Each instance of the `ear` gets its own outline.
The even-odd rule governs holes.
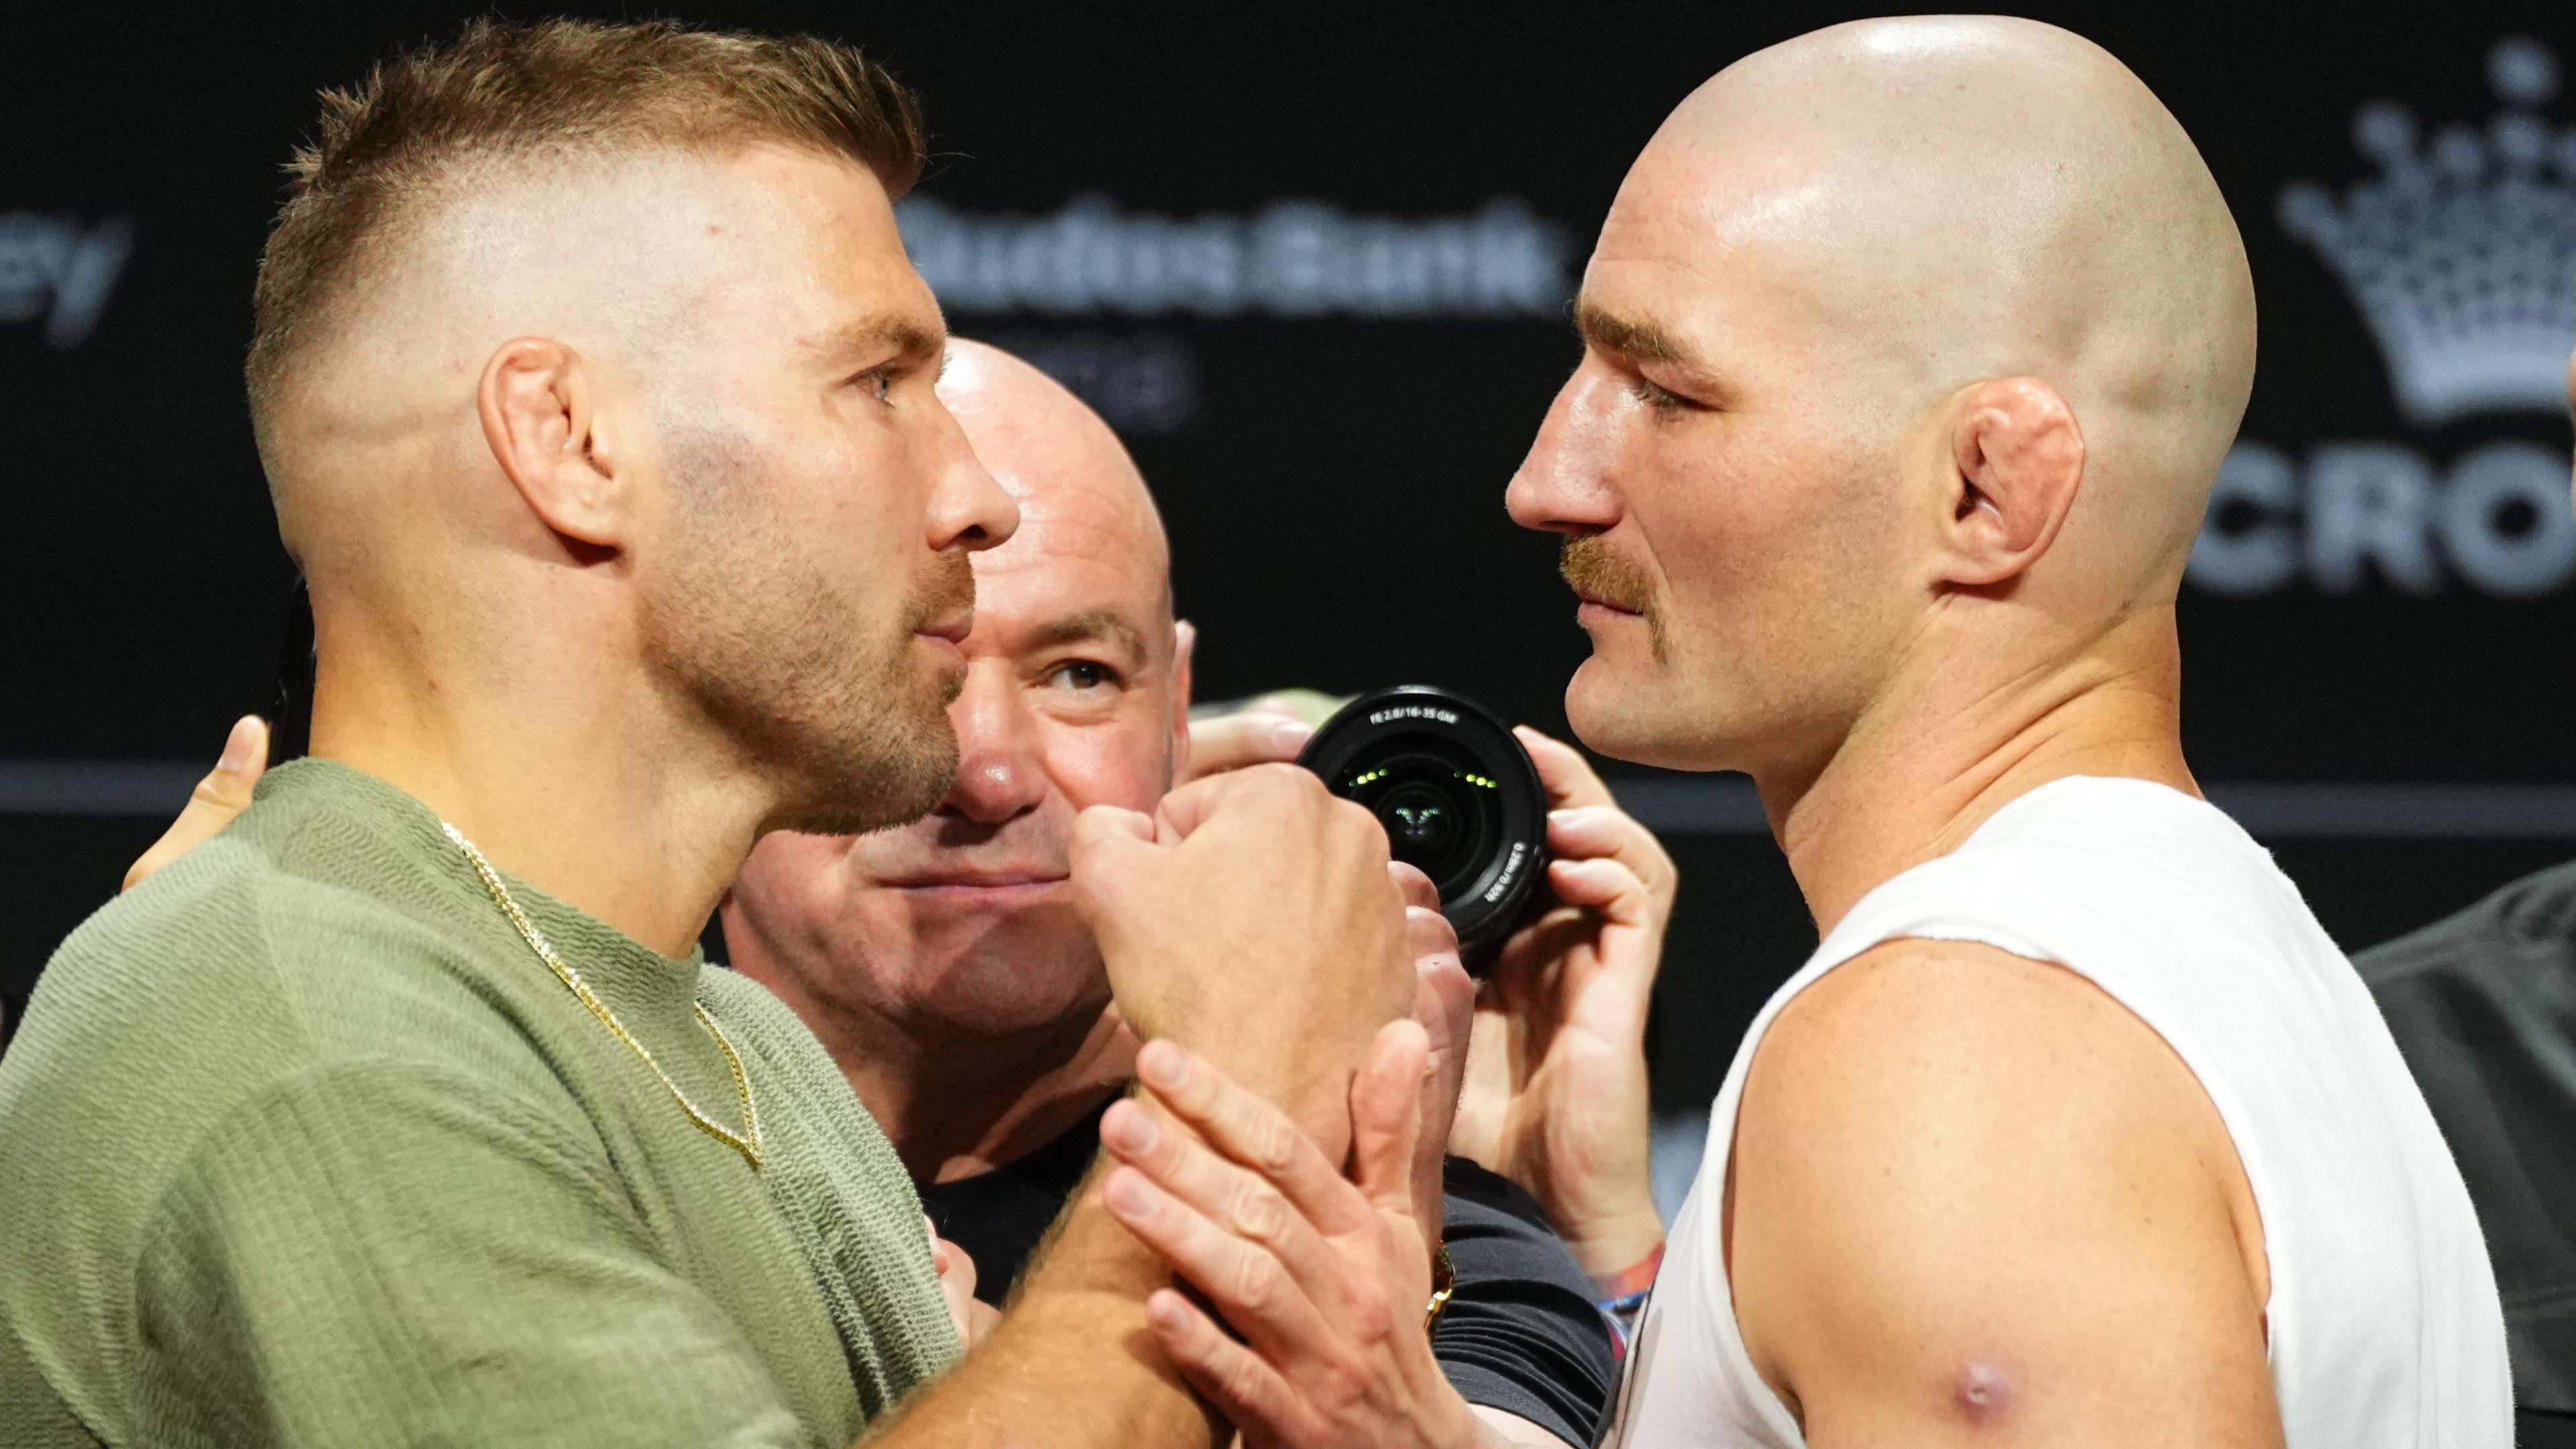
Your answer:
[[[1175,620],[1175,644],[1172,668],[1173,717],[1171,723],[1173,741],[1171,779],[1176,780],[1186,777],[1190,753],[1190,710],[1193,698],[1192,666],[1196,636],[1195,626],[1187,620]]]
[[[504,344],[487,361],[476,395],[483,433],[498,465],[539,520],[572,545],[614,550],[626,543],[633,504],[631,481],[619,475],[620,456],[611,445],[600,416],[596,385],[577,354],[558,341],[523,337]]]
[[[2071,408],[2053,386],[2034,378],[2020,377],[1977,383],[1963,393],[1951,438],[1952,486],[1949,515],[1942,524],[1945,547],[1942,580],[1965,587],[1991,587],[2019,576],[2048,550],[2068,514],[2082,480],[2086,449]]]

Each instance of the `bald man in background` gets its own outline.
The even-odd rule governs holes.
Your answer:
[[[1009,543],[976,557],[977,624],[964,642],[967,682],[949,711],[961,745],[960,774],[936,810],[913,824],[851,837],[775,832],[752,851],[721,912],[730,964],[777,994],[817,1033],[894,1144],[941,1233],[972,1256],[980,1297],[1003,1305],[1099,1152],[1099,1115],[1134,1079],[1136,1041],[1116,1009],[1098,948],[1065,883],[1072,821],[1093,804],[1150,812],[1180,778],[1295,754],[1308,731],[1284,716],[1189,722],[1192,631],[1173,617],[1168,541],[1144,480],[1111,429],[1073,394],[1025,362],[984,344],[952,339],[938,387],[981,460],[1016,501],[1022,524]],[[1591,1280],[1527,1194],[1469,1161],[1443,1159],[1434,1133],[1416,1186],[1455,1262],[1455,1290],[1431,1337],[1445,1377],[1511,1440],[1544,1446],[1589,1446],[1604,1415],[1616,1363]],[[1551,741],[1532,741],[1548,779],[1600,805],[1550,820],[1555,877],[1580,885],[1611,853],[1658,852],[1643,827],[1619,814],[1577,753]],[[1428,1111],[1444,1118],[1457,1091],[1468,980],[1448,964],[1458,1032]],[[1599,927],[1553,935],[1558,956],[1592,945]]]
[[[2254,302],[2237,228],[2188,137],[2134,75],[2082,38],[2020,20],[1932,17],[1839,25],[1752,55],[1701,87],[1659,129],[1618,192],[1576,304],[1585,351],[1507,495],[1516,520],[1559,533],[1593,651],[1567,692],[1576,731],[1603,752],[1672,768],[1749,771],[1824,939],[1738,1048],[1623,1383],[1613,1439],[1642,1449],[2010,1443],[2504,1449],[2513,1433],[2498,1295],[2462,1177],[2363,984],[2259,846],[2200,797],[2179,747],[2175,595],[2213,476],[2241,418],[2254,358]],[[1356,1184],[1319,1151],[1283,1151],[1279,1117],[1190,1053],[1149,1042],[1141,1062],[1155,1097],[1217,1151],[1123,1103],[1105,1120],[1111,1207],[1205,1293],[1243,1341],[1169,1290],[1148,1305],[1167,1351],[1259,1443],[1469,1444],[1477,1432],[1427,1374],[1409,1316],[1420,1238],[1391,1179],[1404,1104],[1354,1122]],[[1297,1209],[1288,1228],[1239,1232],[1249,1198]]]

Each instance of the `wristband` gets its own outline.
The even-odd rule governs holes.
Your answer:
[[[1665,1251],[1664,1243],[1659,1242],[1647,1256],[1616,1274],[1597,1280],[1603,1295],[1595,1304],[1610,1331],[1614,1358],[1623,1362],[1636,1335]]]
[[[1599,1302],[1604,1311],[1609,1311],[1613,1303],[1632,1297],[1641,1296],[1654,1282],[1665,1253],[1665,1243],[1660,1240],[1647,1255],[1625,1269],[1597,1280],[1601,1295]]]

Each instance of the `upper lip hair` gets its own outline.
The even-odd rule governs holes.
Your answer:
[[[1057,882],[1066,879],[1064,871],[1048,869],[959,866],[910,873],[885,883],[900,888],[916,888],[942,886],[968,886],[989,887]]]

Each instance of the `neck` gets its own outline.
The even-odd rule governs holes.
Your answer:
[[[509,645],[449,652],[457,662],[429,664],[416,637],[390,649],[362,625],[317,609],[318,660],[311,752],[367,772],[413,795],[475,843],[496,865],[667,956],[686,955],[751,846],[769,805],[761,788],[721,745],[679,719],[635,660],[530,631]]]
[[[2080,774],[2144,779],[2197,795],[2179,745],[2179,651],[2170,610],[2134,615],[2073,658],[2019,671],[1964,669],[1956,659],[1922,661],[1882,696],[1899,703],[1868,710],[1821,767],[1790,781],[1761,780],[1766,810],[1821,932],[1828,933],[1867,892],[1906,869],[1953,851],[2008,802],[2054,780]]]

